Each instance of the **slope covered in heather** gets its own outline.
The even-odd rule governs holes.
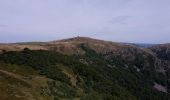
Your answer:
[[[160,51],[157,48],[161,49],[163,47],[158,46],[155,50],[155,47],[145,48],[139,48],[133,45],[130,45],[94,39],[82,37],[78,37],[74,38],[68,39],[43,43],[36,43],[6,44],[0,45],[1,49],[0,60],[0,85],[1,83],[0,90],[0,99],[5,100],[167,100],[170,98],[169,91],[170,84],[169,83],[169,62],[167,50]],[[159,56],[165,54],[165,59]],[[157,50],[161,52],[162,54],[158,53]]]

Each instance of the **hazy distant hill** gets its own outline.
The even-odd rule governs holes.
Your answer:
[[[117,43],[113,42],[94,39],[86,37],[76,37],[72,38],[48,42],[36,42],[8,44],[0,44],[0,52],[1,50],[0,59],[0,100],[168,100],[170,96],[170,44],[155,45],[149,44],[131,44]]]
[[[150,44],[140,43],[136,43],[132,45],[134,45],[142,48],[148,48],[156,45],[158,44]]]

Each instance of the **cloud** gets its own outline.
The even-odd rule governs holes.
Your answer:
[[[0,24],[0,27],[4,28],[2,27],[6,27],[8,26],[4,24]]]
[[[130,16],[115,16],[117,17],[113,17],[109,22],[109,23],[114,24],[120,23],[121,24],[126,24],[126,21],[130,18],[132,17]]]

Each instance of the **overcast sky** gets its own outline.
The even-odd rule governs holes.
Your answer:
[[[165,43],[170,42],[170,0],[0,0],[0,42],[38,41],[45,41],[54,40],[71,37],[79,36],[83,36],[102,39],[120,42],[126,42],[149,43]]]

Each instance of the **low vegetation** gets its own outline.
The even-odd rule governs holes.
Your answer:
[[[152,55],[143,52],[134,48],[129,48],[125,50],[121,51],[120,50],[121,54],[117,54],[110,52],[100,53],[89,47],[88,43],[80,43],[77,48],[81,49],[85,53],[80,55],[79,54],[67,55],[59,53],[54,50],[31,50],[26,48],[22,51],[3,51],[0,55],[0,100],[168,100],[170,97],[169,93],[170,83],[168,79],[170,75],[168,70],[164,73],[158,72],[154,65],[155,65],[156,58]],[[160,91],[155,88],[155,83],[157,87],[163,87],[165,91]],[[168,56],[164,57],[167,59]]]

